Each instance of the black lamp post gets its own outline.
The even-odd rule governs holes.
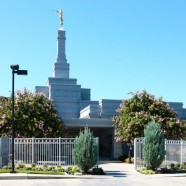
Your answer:
[[[21,75],[27,75],[27,70],[19,70],[19,65],[17,64],[13,65],[10,66],[10,67],[12,70],[12,169],[11,173],[15,173],[14,168],[14,139],[15,135],[14,120],[14,74]]]

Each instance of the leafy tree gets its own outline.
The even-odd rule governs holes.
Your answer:
[[[86,174],[89,170],[91,168],[96,164],[97,160],[98,149],[98,145],[95,140],[92,134],[88,128],[85,128],[84,131],[81,131],[79,137],[76,138],[75,142],[75,146],[73,150],[73,160],[76,165]]]
[[[3,104],[4,101],[8,99],[7,97],[1,96],[0,97],[0,105]]]
[[[16,137],[63,137],[64,127],[62,120],[57,116],[57,112],[54,108],[52,102],[41,93],[31,93],[26,89],[22,92],[18,90],[15,96],[15,129]],[[11,114],[12,102],[11,98],[7,99],[1,99],[0,110],[0,136],[12,136],[11,122],[12,112]]]
[[[179,139],[184,136],[185,128],[185,121],[181,120],[173,109],[170,108],[169,104],[165,102],[160,98],[156,99],[155,96],[149,94],[145,91],[141,91],[143,92],[131,93],[133,97],[129,99],[123,101],[117,111],[119,116],[114,117],[113,120],[115,128],[115,134],[117,140],[124,141],[130,144],[133,143],[134,138],[138,137],[142,137],[144,134],[144,129],[150,121],[155,120],[155,122],[159,123],[164,133],[165,138],[170,139]]]
[[[154,121],[151,122],[150,121],[144,131],[144,144],[143,153],[144,161],[146,168],[150,170],[154,170],[159,167],[162,163],[165,157],[165,143],[164,136],[163,132],[158,123],[154,123],[156,122]]]

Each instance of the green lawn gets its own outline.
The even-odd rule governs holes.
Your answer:
[[[35,174],[42,174],[57,175],[63,175],[66,173],[64,172],[50,171],[34,171],[30,170],[16,169],[15,171],[16,173],[20,173]],[[10,173],[11,171],[11,169],[0,169],[0,173]]]

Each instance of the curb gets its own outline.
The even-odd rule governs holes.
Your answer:
[[[16,180],[33,179],[104,179],[107,177],[102,177],[106,175],[98,175],[100,176],[94,175],[81,175],[77,176],[73,175],[50,175],[38,174],[34,174],[18,173],[13,174],[11,173],[1,173],[0,176],[0,180]]]

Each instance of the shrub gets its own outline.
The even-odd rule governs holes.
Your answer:
[[[165,153],[165,144],[163,132],[160,127],[159,124],[155,123],[155,121],[152,121],[151,123],[150,121],[144,132],[144,137],[145,135],[144,142],[144,146],[143,153],[145,165],[147,168],[148,169],[154,170],[159,167],[162,163],[164,159]]]
[[[173,163],[170,164],[171,169],[174,169],[175,168],[175,164]]]
[[[104,175],[104,172],[102,168],[93,168],[92,171],[93,175]]]
[[[18,164],[17,166],[16,164],[16,169],[25,169],[26,167],[26,165],[24,164]]]
[[[175,168],[179,169],[181,167],[179,163],[175,165]]]
[[[64,169],[62,168],[57,168],[57,172],[64,172]]]
[[[157,173],[166,174],[171,174],[176,173],[176,170],[175,169],[165,168],[161,168],[159,172]]]
[[[31,170],[39,171],[43,171],[42,167],[38,166],[35,167]]]
[[[181,167],[181,169],[186,169],[186,162],[184,162]]]
[[[77,167],[72,167],[72,170],[71,170],[73,174],[77,172],[81,172],[80,171],[79,167],[75,166]]]
[[[53,166],[49,166],[48,169],[50,171],[55,170],[55,167]]]
[[[37,164],[33,163],[31,164],[31,168],[33,168],[37,166],[35,165]]]
[[[146,169],[148,168],[144,168],[139,171],[141,174],[155,174],[155,172],[151,170]]]
[[[66,169],[62,168],[62,166],[57,166],[56,168],[57,172],[65,172],[65,170]]]
[[[31,167],[27,167],[24,169],[28,170],[32,170],[32,168]]]
[[[45,163],[44,165],[43,163],[43,169],[47,169],[48,167],[49,166]]]
[[[72,166],[70,166],[66,168],[66,173],[71,174],[72,174]]]
[[[98,146],[92,134],[88,128],[85,128],[84,131],[80,132],[80,133],[79,137],[76,137],[75,143],[75,147],[74,147],[72,155],[73,159],[73,162],[81,169],[84,174],[88,173],[89,169],[93,167],[96,163],[97,162]]]

